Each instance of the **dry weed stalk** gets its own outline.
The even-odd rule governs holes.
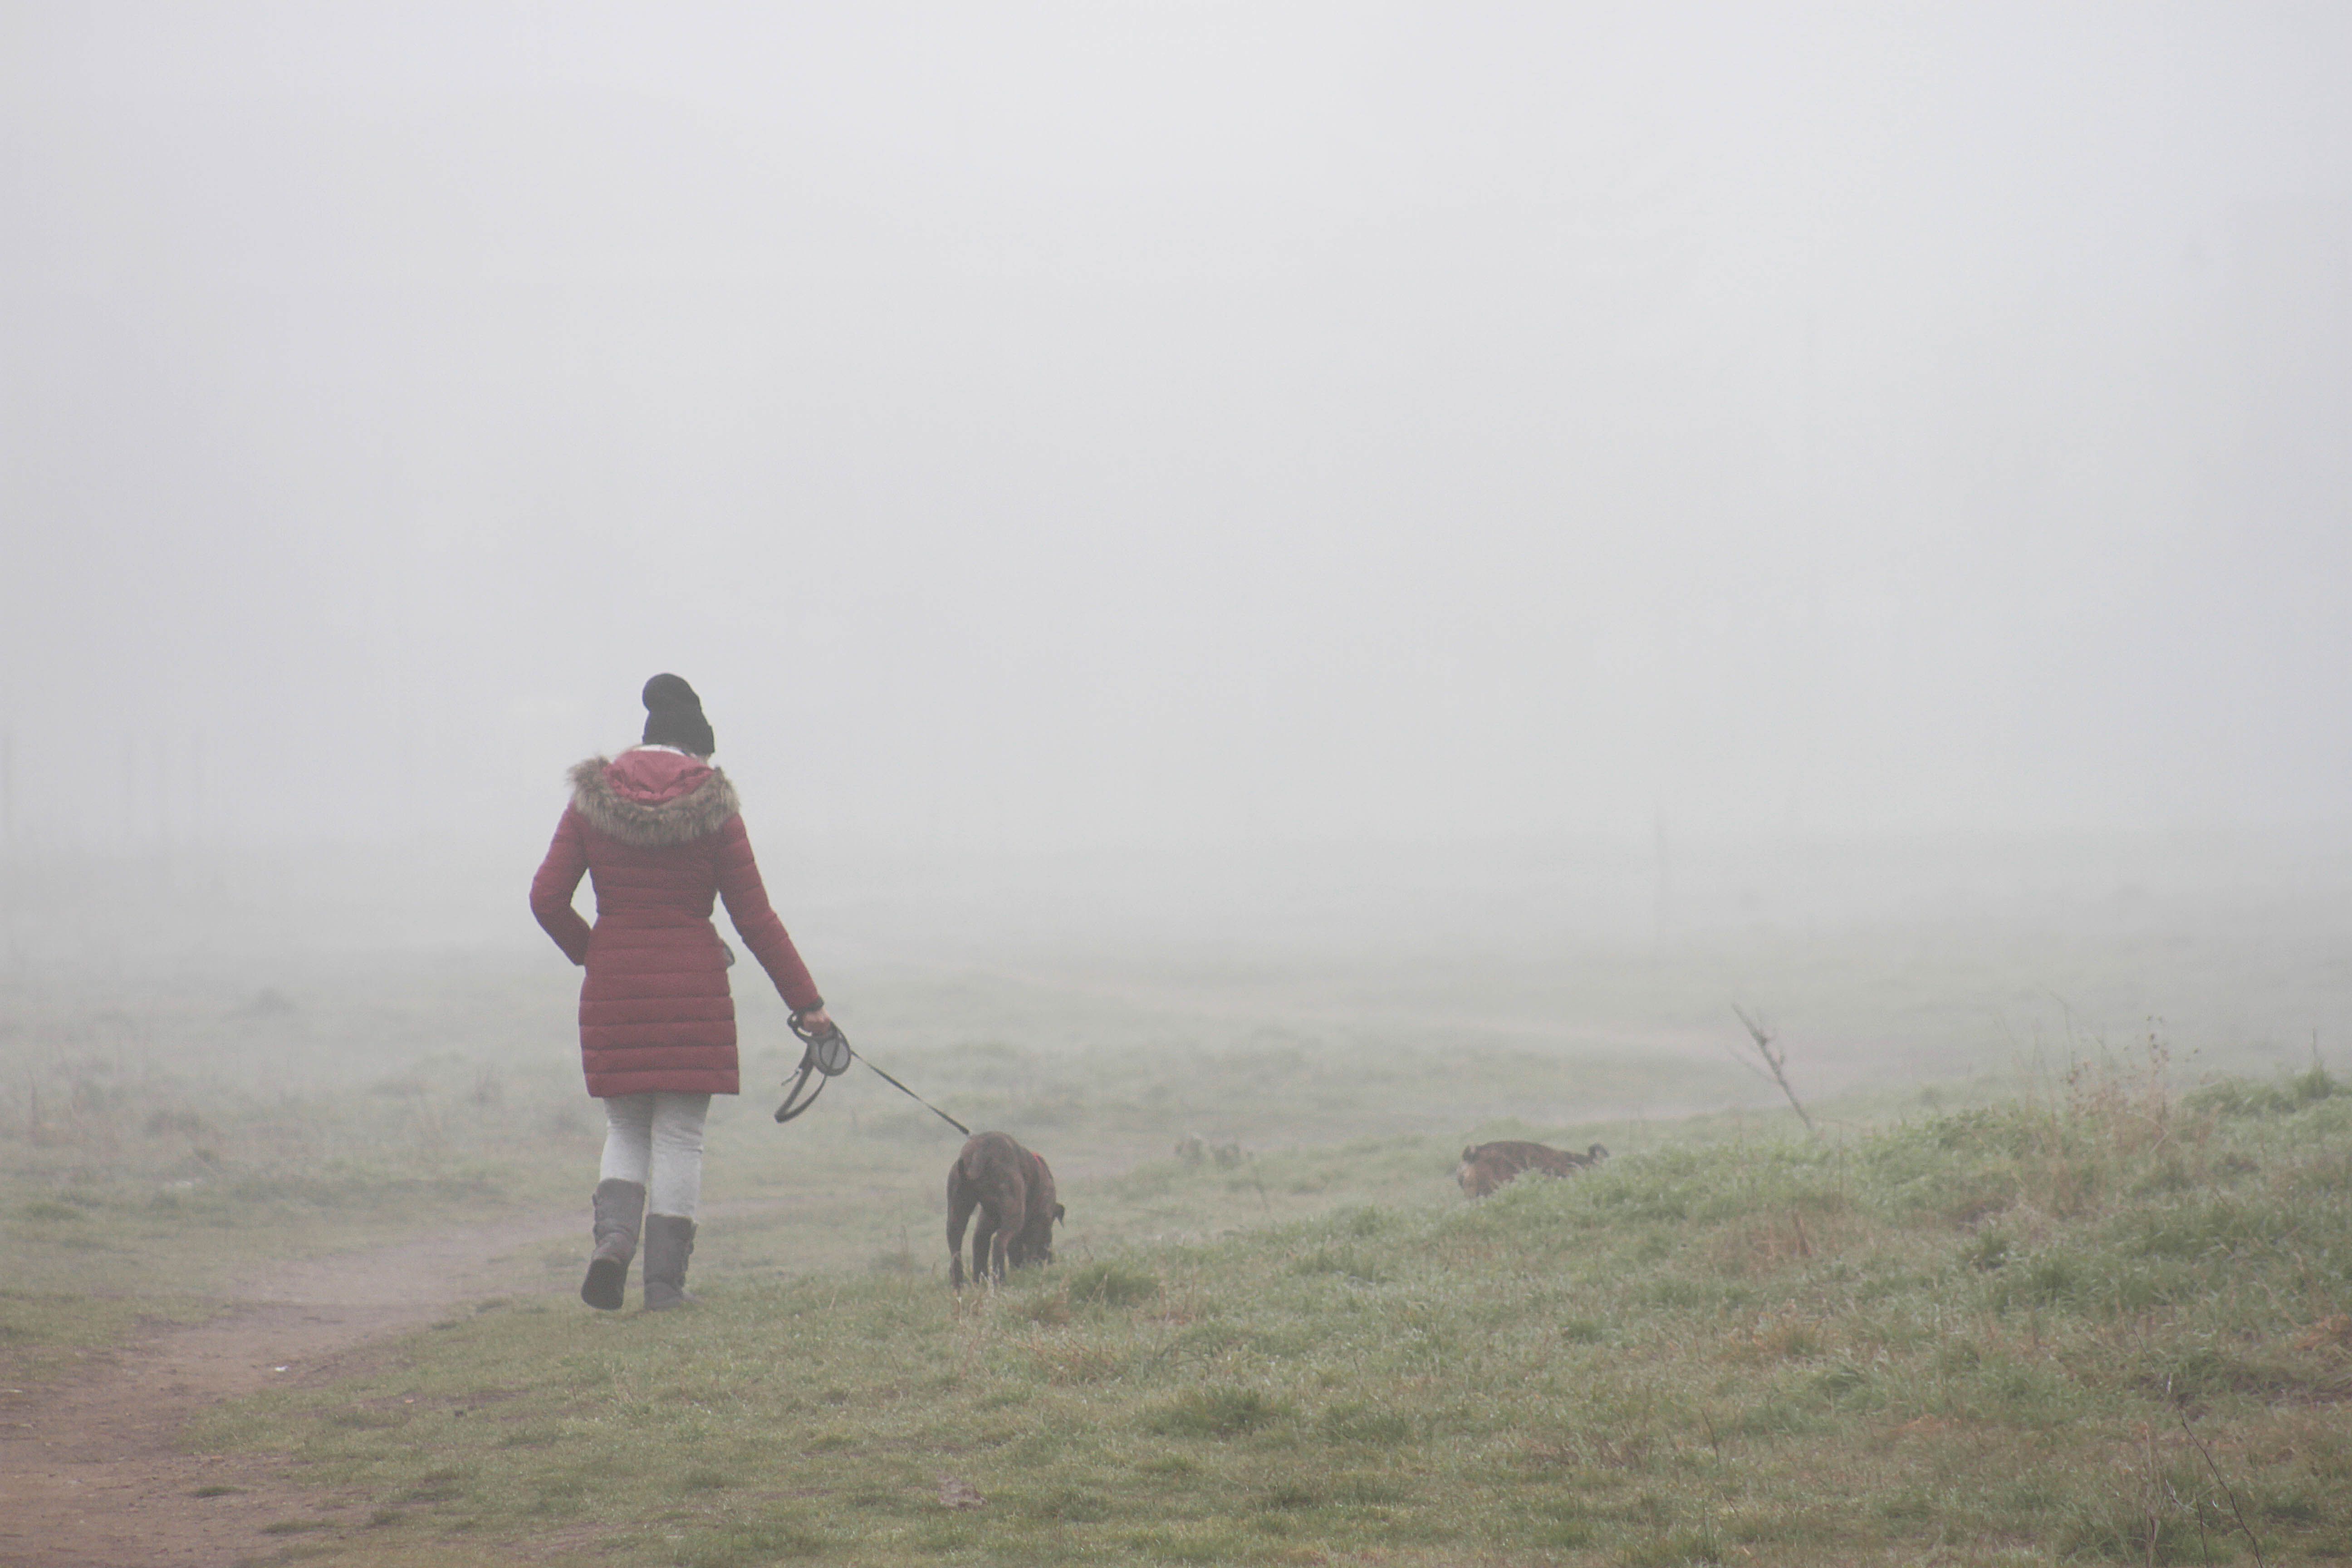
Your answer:
[[[1776,1048],[1774,1038],[1735,1003],[1733,1011],[1748,1031],[1758,1052],[1770,1070],[1771,1075],[1810,1132],[1819,1138],[1820,1131],[1795,1093],[1785,1074],[1785,1050]]]
[[[2175,1411],[2185,1434],[2195,1447],[2230,1506],[2231,1511],[2240,1530],[2247,1538],[2259,1568],[2266,1568],[2266,1562],[2260,1541],[2246,1520],[2236,1493],[2222,1476],[2209,1447],[2194,1430],[2185,1410]],[[2170,1384],[2168,1378],[2166,1391],[2168,1398],[2171,1394]]]
[[[2081,1059],[2072,1065],[2065,1078],[2068,1118],[2073,1123],[2105,1133],[2119,1152],[2160,1149],[2170,1136],[2173,1102],[2168,1081],[2170,1054],[2161,1037],[2151,1030],[2146,1040],[2144,1063],[2136,1066],[2108,1058],[2095,1062]]]

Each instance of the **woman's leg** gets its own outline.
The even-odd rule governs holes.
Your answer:
[[[608,1130],[593,1205],[594,1247],[581,1293],[584,1302],[602,1310],[616,1310],[622,1306],[628,1268],[636,1249],[651,1163],[651,1130],[654,1110],[653,1095],[606,1098]]]
[[[651,1097],[649,1202],[649,1212],[690,1220],[696,1216],[700,1191],[704,1126],[711,1097],[707,1094],[665,1093]]]
[[[692,1300],[684,1291],[685,1276],[695,1237],[694,1215],[698,1205],[704,1124],[710,1099],[708,1094],[662,1094],[656,1097],[651,1121],[651,1152],[646,1241],[645,1285],[646,1310],[659,1310]]]
[[[600,1181],[627,1181],[643,1187],[648,1184],[650,1176],[652,1131],[657,1097],[651,1093],[606,1098],[603,1102],[609,1123],[600,1169]]]

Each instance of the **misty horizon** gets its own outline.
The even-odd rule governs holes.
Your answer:
[[[1134,6],[586,15],[519,6],[382,13],[16,7],[0,58],[0,271],[15,306],[0,322],[1,705],[10,855],[236,851],[319,842],[543,846],[573,760],[635,741],[645,677],[671,668],[697,684],[765,852],[1042,856],[1225,847],[2189,832],[2343,834],[2352,386],[2352,18],[2293,5],[1862,15],[1811,8]]]

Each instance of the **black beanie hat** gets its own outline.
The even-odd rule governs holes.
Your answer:
[[[648,712],[641,743],[667,745],[703,757],[715,752],[715,735],[702,710],[699,698],[687,681],[674,674],[663,673],[649,679],[643,690],[642,700]]]

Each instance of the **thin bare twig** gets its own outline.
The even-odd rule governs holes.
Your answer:
[[[2195,1447],[2227,1500],[2240,1530],[2246,1535],[2257,1562],[2258,1568],[2268,1568],[2259,1540],[2245,1519],[2234,1490],[2221,1475],[2207,1445],[2195,1432],[2185,1411],[2176,1410],[2185,1433]]]
[[[1775,1048],[1774,1038],[1735,1003],[1732,1009],[1750,1034],[1759,1054],[1770,1070],[1771,1075],[1810,1132],[1817,1137],[1821,1136],[1820,1131],[1794,1091],[1785,1074],[1785,1052]]]
[[[1769,1083],[1772,1081],[1769,1075],[1759,1068],[1748,1058],[1742,1054],[1728,1041],[1724,1041],[1724,1047],[1727,1055],[1740,1067],[1762,1082]]]

